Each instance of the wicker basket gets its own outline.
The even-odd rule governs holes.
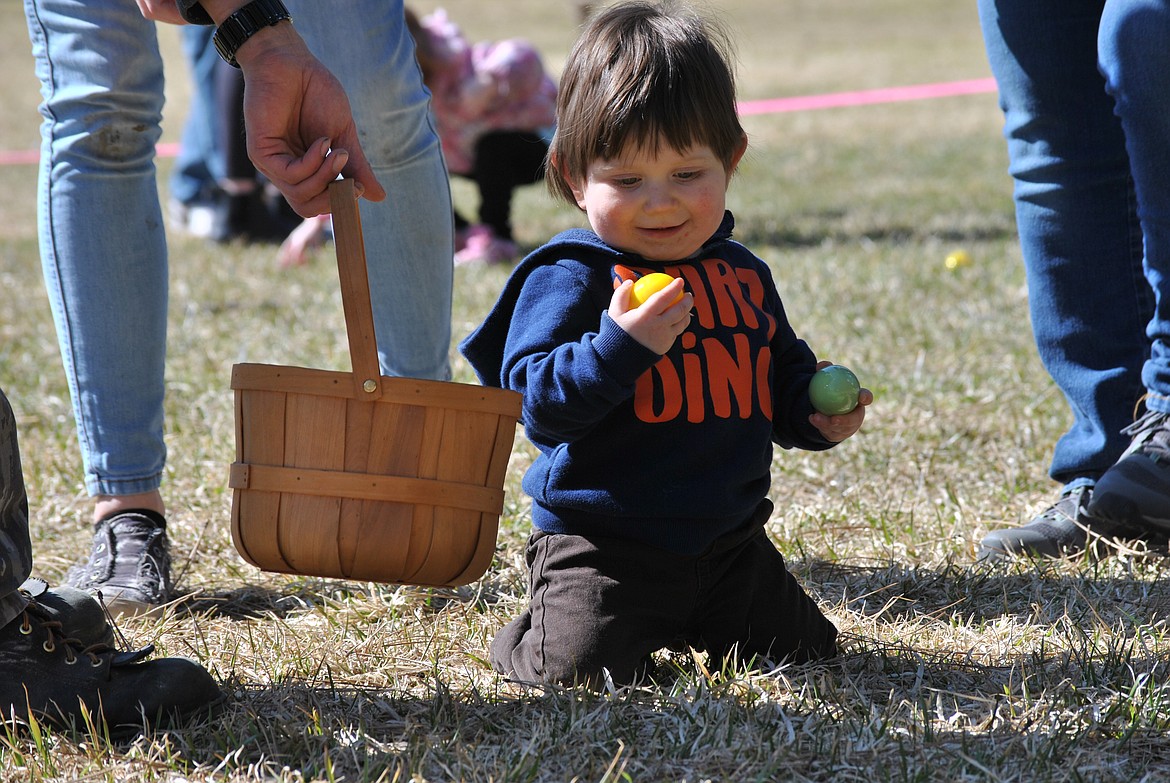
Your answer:
[[[359,216],[351,180],[331,184],[334,232],[353,373],[270,365],[238,364],[233,367],[237,456],[229,475],[233,492],[232,533],[235,546],[245,560],[267,571],[367,581],[435,586],[466,584],[480,577],[491,563],[504,497],[502,487],[520,410],[519,393],[474,385],[380,376]]]

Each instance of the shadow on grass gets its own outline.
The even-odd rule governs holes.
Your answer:
[[[451,605],[485,605],[497,603],[501,587],[487,579],[462,587],[428,587],[364,583],[306,577],[283,578],[273,577],[265,584],[252,584],[212,593],[202,593],[183,603],[183,610],[189,613],[239,620],[279,619],[339,604],[351,599],[371,600],[391,604],[408,604],[429,612],[439,612]]]
[[[805,583],[828,602],[843,601],[846,609],[872,619],[933,619],[952,625],[960,624],[976,628],[1000,618],[1012,616],[1036,625],[1068,620],[1087,628],[1123,625],[1148,625],[1170,615],[1170,580],[1163,578],[1170,559],[1150,555],[1149,559],[1080,564],[1065,562],[1020,562],[992,565],[947,563],[940,567],[909,566],[893,563],[875,566],[863,566],[825,562],[811,562],[799,570]]]
[[[1130,677],[1097,688],[1063,658],[1025,655],[1003,667],[988,667],[908,647],[869,646],[852,639],[845,654],[834,663],[786,668],[772,673],[708,678],[692,673],[667,684],[602,695],[578,689],[514,691],[501,684],[491,692],[433,682],[420,695],[318,681],[235,688],[233,699],[213,723],[192,727],[181,740],[184,756],[196,764],[265,777],[291,766],[308,779],[419,780],[985,780],[990,769],[1026,780],[1129,779],[1170,764],[1170,747],[1165,738],[1166,718],[1134,698],[1109,698],[1152,676],[1164,680],[1166,661],[1156,658],[1129,658]],[[1068,776],[1094,766],[1121,777]],[[916,770],[933,770],[927,778],[912,774]],[[610,777],[615,764],[626,774]]]
[[[710,676],[686,656],[663,657],[659,684],[606,694],[559,688],[522,690],[483,671],[463,686],[449,681],[442,668],[375,666],[370,677],[390,677],[379,685],[321,667],[262,685],[247,679],[227,683],[231,697],[214,721],[194,724],[171,735],[188,763],[259,779],[278,778],[287,766],[307,779],[386,780],[844,780],[1036,780],[1170,779],[1169,653],[1157,635],[1158,621],[1170,603],[1170,581],[1159,577],[1165,563],[1021,564],[987,568],[966,564],[923,567],[796,561],[792,569],[821,601],[853,616],[855,631],[841,636],[841,656],[830,663]],[[242,619],[280,616],[359,593],[402,597],[403,588],[292,578],[268,588],[243,587],[194,602],[192,609]],[[429,594],[435,603],[487,601],[495,588],[474,585],[446,592],[420,590],[407,601]]]

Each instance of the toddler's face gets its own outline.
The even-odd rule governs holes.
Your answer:
[[[642,148],[626,150],[618,159],[592,161],[583,181],[570,183],[577,203],[586,213],[593,229],[609,246],[656,261],[674,261],[690,257],[713,234],[722,221],[730,172],[708,146],[694,146],[681,152],[663,143],[654,156]]]

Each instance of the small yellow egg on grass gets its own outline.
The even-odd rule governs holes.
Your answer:
[[[945,265],[948,270],[953,270],[970,265],[973,261],[970,255],[965,249],[956,249],[948,254],[945,259]]]
[[[677,279],[670,275],[658,272],[653,272],[642,276],[635,281],[629,297],[630,310],[642,305],[653,295]],[[683,294],[681,291],[671,305],[675,304],[683,299]]]

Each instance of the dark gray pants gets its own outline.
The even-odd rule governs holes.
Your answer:
[[[764,501],[744,528],[723,537],[699,555],[680,555],[626,540],[536,532],[530,537],[527,549],[530,604],[522,614],[502,629],[491,644],[490,659],[494,669],[523,682],[599,683],[605,668],[616,683],[627,684],[640,676],[652,652],[682,644],[707,652],[715,666],[727,658],[741,663],[757,656],[774,661],[804,662],[836,656],[836,629],[785,568],[784,560],[762,529],[772,510],[771,501]]]

